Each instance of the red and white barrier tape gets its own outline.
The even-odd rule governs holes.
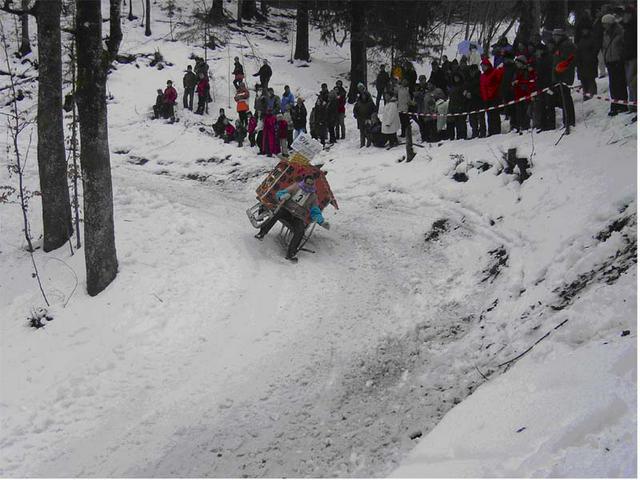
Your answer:
[[[572,87],[570,86],[568,87],[574,89],[583,91],[584,96],[589,98],[593,98],[606,101],[611,103],[618,104],[637,106],[639,102],[632,101],[628,101],[612,99],[608,97],[604,96],[585,93],[583,87],[579,86]]]
[[[554,85],[534,92],[517,100],[510,101],[484,109],[458,113],[427,113],[405,112],[398,112],[400,113],[415,116],[434,118],[441,117],[448,117],[465,116],[473,114],[483,113],[519,103],[525,101],[527,101],[543,93],[549,92],[559,85],[564,85],[570,89],[582,90],[582,86],[571,86],[564,83],[557,83]],[[594,98],[618,104],[632,105],[637,106],[637,102],[625,101],[612,99],[602,96],[585,94],[591,98]]]

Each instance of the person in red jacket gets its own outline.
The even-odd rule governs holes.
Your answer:
[[[198,96],[198,105],[197,109],[195,113],[201,115],[204,113],[209,93],[209,82],[207,77],[202,71],[199,75],[200,79],[196,87],[196,91]]]
[[[223,140],[224,138],[224,143],[229,143],[234,140],[235,136],[236,129],[235,128],[227,119],[226,121]]]
[[[271,108],[268,108],[265,115],[263,122],[262,148],[262,152],[267,154],[268,157],[279,153],[279,147],[276,135],[276,118]]]
[[[514,94],[516,102],[516,126],[519,133],[530,128],[530,112],[531,100],[530,95],[537,90],[536,79],[536,73],[533,67],[524,55],[520,55],[515,59],[516,71],[513,82]]]
[[[163,98],[165,117],[163,118],[170,118],[172,122],[175,121],[175,117],[174,106],[176,102],[178,94],[176,90],[173,86],[171,80],[168,80],[166,89],[164,91]]]
[[[480,77],[480,94],[485,108],[495,107],[498,104],[500,96],[499,89],[502,78],[503,69],[495,69],[488,58],[483,58],[481,62],[481,67],[482,73]],[[501,127],[500,114],[498,109],[494,109],[487,112],[488,136],[501,133]]]

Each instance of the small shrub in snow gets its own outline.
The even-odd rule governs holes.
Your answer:
[[[42,307],[38,307],[33,310],[28,318],[29,322],[29,326],[36,329],[42,328],[49,322],[53,320],[53,316],[48,312],[46,308]]]

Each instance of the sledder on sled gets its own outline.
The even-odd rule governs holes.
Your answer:
[[[325,220],[322,214],[323,209],[329,204],[338,210],[338,205],[326,179],[326,174],[319,167],[310,164],[309,160],[322,149],[321,145],[306,135],[300,135],[292,145],[293,155],[289,161],[283,160],[272,170],[256,191],[258,202],[246,211],[253,226],[259,230],[255,237],[261,240],[277,222],[281,222],[280,238],[288,245],[286,259],[297,262],[297,252],[301,250],[310,251],[303,247],[311,237],[317,224],[329,230],[329,222]]]

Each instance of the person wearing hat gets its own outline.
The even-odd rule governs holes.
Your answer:
[[[186,109],[193,110],[193,105],[195,88],[198,81],[197,77],[193,71],[191,65],[189,65],[185,74],[183,78],[183,86],[184,90],[183,99],[183,107]]]
[[[515,59],[516,70],[513,83],[514,91],[514,95],[516,102],[515,108],[516,118],[516,125],[519,133],[530,128],[530,117],[529,113],[530,109],[531,101],[530,95],[537,90],[536,79],[536,73],[533,67],[529,64],[525,55],[520,55]]]
[[[503,36],[492,46],[492,53],[494,56],[494,63],[493,61],[494,68],[498,68],[502,64],[507,53],[513,53],[513,47],[508,43],[507,38]]]
[[[511,51],[505,51],[502,58],[502,66],[499,70],[503,70],[500,86],[501,103],[506,104],[514,99],[514,93],[512,83],[514,79],[516,69],[515,65],[514,56]],[[502,111],[509,120],[510,126],[510,130],[517,130],[515,110],[515,105],[511,104],[503,107]]]
[[[481,68],[482,72],[480,76],[480,95],[485,107],[493,107],[498,105],[500,97],[499,90],[504,69],[494,69],[489,59],[485,57],[481,62]],[[501,133],[501,127],[500,114],[498,109],[492,109],[487,111],[487,132],[488,136]]]
[[[263,64],[257,73],[252,76],[259,77],[262,88],[267,89],[270,79],[272,75],[272,70],[268,63],[267,59],[264,59]]]
[[[478,48],[476,44],[472,43],[471,43],[469,47],[469,54],[468,63],[471,67],[471,65],[475,65],[479,66],[481,62],[481,56],[479,52],[478,53]]]
[[[435,87],[440,89],[446,91],[447,87],[447,83],[446,74],[440,66],[438,60],[433,60],[431,64],[431,73],[427,83],[432,83]]]
[[[248,100],[250,96],[250,93],[244,82],[240,81],[236,86],[236,93],[234,99],[236,103],[236,108],[241,124],[246,127],[247,123],[247,113],[249,110],[249,105]]]
[[[370,121],[371,115],[376,111],[376,107],[371,96],[362,83],[358,83],[357,88],[358,92],[356,101],[353,108],[353,115],[357,122],[357,127],[360,133],[360,148],[365,147],[367,126]]]
[[[604,58],[609,78],[609,85],[610,95],[612,99],[616,100],[627,101],[627,91],[624,60],[623,54],[624,44],[624,29],[618,22],[616,17],[612,14],[605,14],[601,20],[603,27],[603,44],[602,46]],[[627,109],[626,105],[611,103],[609,115],[613,116]]]
[[[306,127],[307,121],[307,110],[302,97],[298,97],[296,100],[296,103],[291,112],[291,116],[293,124],[294,132],[294,140],[302,133],[307,133]]]
[[[381,133],[387,137],[389,141],[389,148],[393,147],[398,145],[397,131],[401,127],[399,114],[398,111],[397,98],[387,92],[385,99],[385,103],[382,115],[382,126]]]
[[[280,206],[274,215],[262,225],[255,238],[261,240],[279,220],[284,220],[291,228],[293,235],[289,244],[285,258],[293,262],[297,262],[297,253],[305,231],[307,218],[328,230],[330,226],[329,222],[325,220],[319,207],[316,189],[316,178],[312,175],[305,175],[301,181],[293,183],[284,189],[280,190],[276,193],[276,198],[280,202]]]
[[[207,75],[201,71],[199,74],[199,79],[198,83],[196,87],[196,91],[198,96],[198,105],[195,114],[203,115],[207,104],[209,99],[210,91],[209,81]]]
[[[239,84],[244,81],[244,73],[243,66],[241,65],[238,57],[234,57],[234,69],[232,73],[234,76],[233,84],[236,89],[237,89]]]
[[[386,69],[386,65],[382,64],[377,75],[375,83],[377,93],[376,96],[376,101],[375,106],[377,111],[384,93],[387,88],[390,81],[390,77]]]
[[[165,106],[164,109],[164,118],[169,118],[173,122],[175,121],[175,117],[174,108],[178,95],[176,90],[173,86],[172,80],[167,80],[167,86],[164,92],[164,96],[163,101]]]
[[[570,126],[575,126],[575,110],[569,86],[573,85],[575,77],[575,62],[576,48],[574,44],[567,36],[563,28],[555,28],[552,33],[554,45],[552,60],[552,80],[555,85],[554,92],[560,96],[563,115],[563,122],[565,127]]]
[[[164,105],[164,94],[162,89],[157,89],[157,95],[156,100],[154,106],[153,104],[154,119],[158,119],[161,116],[165,116],[163,115]]]

